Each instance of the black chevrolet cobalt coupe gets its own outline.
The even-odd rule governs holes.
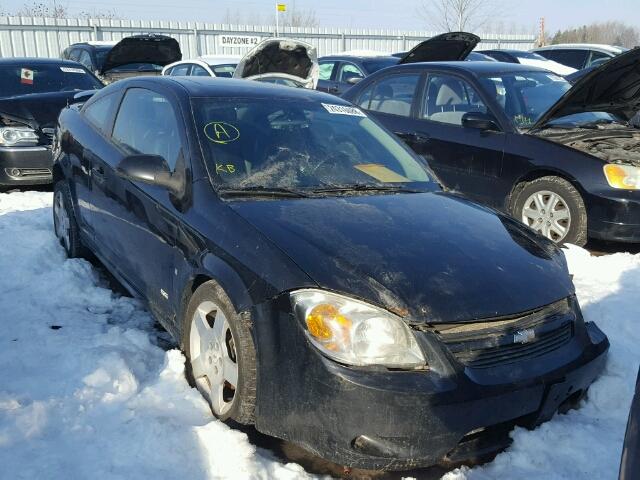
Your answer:
[[[640,76],[637,66],[640,59],[640,49],[634,49],[589,72],[573,85],[561,77],[546,70],[525,65],[497,62],[448,62],[399,65],[376,72],[345,93],[343,97],[357,104],[402,138],[418,153],[423,155],[444,185],[475,200],[508,213],[555,242],[583,244],[590,238],[611,241],[640,242],[640,129],[628,123],[640,108]]]
[[[329,94],[232,79],[138,78],[119,81],[103,89],[80,108],[74,105],[61,112],[55,148],[54,220],[56,233],[71,258],[90,249],[133,294],[140,297],[180,344],[187,358],[187,378],[204,394],[217,418],[231,423],[252,424],[260,431],[292,442],[339,464],[368,469],[400,469],[465,458],[502,448],[513,425],[534,426],[580,400],[603,367],[609,340],[593,323],[584,323],[562,251],[516,221],[440,189],[421,159],[359,109]]]

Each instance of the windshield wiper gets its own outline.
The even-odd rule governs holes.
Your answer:
[[[401,185],[384,185],[366,184],[357,183],[353,184],[328,185],[312,189],[314,193],[353,192],[392,192],[415,193],[423,193],[423,191],[409,188]]]
[[[249,187],[224,187],[217,190],[222,196],[237,197],[249,197],[253,196],[276,197],[305,198],[310,197],[305,193],[298,190],[281,187],[247,186]]]

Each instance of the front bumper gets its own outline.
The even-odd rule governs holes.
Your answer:
[[[259,431],[293,442],[315,454],[338,464],[355,468],[385,470],[402,470],[432,465],[445,461],[471,460],[503,449],[510,430],[516,425],[532,428],[580,399],[603,368],[609,344],[605,335],[593,324],[580,323],[571,342],[559,349],[531,360],[489,369],[466,368],[439,354],[428,359],[433,371],[391,371],[380,368],[350,368],[328,360],[310,346],[292,316],[283,312],[275,313],[263,306],[256,313],[255,332],[257,340],[259,373],[256,426]],[[270,317],[276,322],[264,321]]]
[[[46,146],[35,146],[33,147],[0,147],[0,185],[9,186],[47,184],[52,183],[52,158],[51,149]]]
[[[588,212],[588,232],[590,237],[606,241],[640,243],[640,191],[610,190],[591,195],[585,199]]]

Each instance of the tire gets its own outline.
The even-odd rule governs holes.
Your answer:
[[[521,188],[517,189],[512,201],[512,215],[517,219],[544,236],[559,244],[568,243],[583,246],[587,243],[587,214],[583,199],[580,194],[571,183],[562,178],[554,176],[545,176],[524,184]]]
[[[54,231],[60,243],[64,248],[68,258],[86,258],[88,253],[81,241],[79,228],[73,208],[70,191],[67,183],[63,181],[59,181],[54,186],[53,218],[54,224]]]
[[[256,395],[256,352],[248,318],[237,313],[228,297],[221,287],[212,280],[201,285],[193,294],[189,302],[183,321],[182,347],[187,359],[185,373],[188,382],[199,390],[208,402],[214,415],[225,423],[249,425],[254,423]],[[234,362],[237,368],[235,378],[230,365]]]

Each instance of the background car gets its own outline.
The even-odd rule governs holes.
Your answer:
[[[175,76],[203,76],[231,78],[241,57],[237,56],[213,55],[205,55],[192,60],[184,60],[170,64],[163,68],[162,75]]]
[[[561,249],[512,219],[440,189],[422,160],[379,124],[344,100],[323,93],[243,81],[177,77],[140,77],[111,84],[81,108],[65,108],[59,119],[60,149],[55,163],[54,228],[69,257],[89,248],[126,287],[143,301],[180,344],[187,358],[186,376],[208,401],[216,416],[227,423],[254,424],[259,431],[293,442],[342,466],[372,469],[405,469],[434,464],[446,456],[451,462],[504,448],[514,424],[532,427],[577,404],[605,365],[609,341],[594,323],[584,322]]]
[[[148,75],[160,75],[163,67],[180,60],[182,56],[178,41],[168,36],[153,34],[144,34],[126,37],[119,42],[107,42],[95,41],[72,44],[62,52],[62,58],[77,61],[81,63],[106,83],[131,76]]]
[[[467,61],[487,61],[492,62],[497,61],[496,59],[491,57],[491,56],[485,54],[482,52],[474,51],[469,53],[467,57],[464,59]]]
[[[51,183],[51,144],[58,115],[61,109],[72,103],[82,101],[90,96],[94,91],[103,87],[102,83],[83,66],[76,62],[52,59],[13,58],[0,60],[0,187]]]
[[[613,241],[640,242],[640,132],[627,123],[635,114],[640,93],[636,86],[636,63],[640,58],[640,48],[619,56],[585,76],[573,86],[563,78],[545,70],[518,64],[482,62],[449,62],[400,65],[377,72],[349,90],[342,96],[376,116],[385,126],[399,135],[417,152],[424,156],[445,186],[512,215],[551,240],[583,245],[589,237]]]
[[[317,52],[316,48],[305,42],[286,38],[265,39],[249,51],[240,61],[234,70],[233,77],[293,87],[313,89],[317,86],[319,70]]]
[[[320,78],[317,89],[326,92],[340,95],[367,76],[385,68],[395,65],[415,62],[430,61],[462,60],[467,58],[480,40],[480,38],[472,34],[464,32],[450,32],[423,41],[407,52],[396,53],[390,56],[329,56],[320,58]]]
[[[548,59],[578,70],[584,69],[612,58],[629,50],[623,47],[598,44],[557,44],[536,48],[529,51],[536,53]]]
[[[559,75],[565,76],[576,72],[576,69],[548,59],[536,53],[517,50],[497,49],[492,50],[484,50],[480,52],[497,60],[502,62],[513,63],[519,63],[525,65],[540,67],[553,72]]]

